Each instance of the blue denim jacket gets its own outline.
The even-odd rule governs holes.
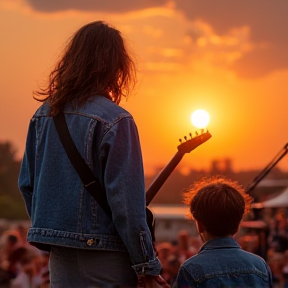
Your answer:
[[[231,237],[226,237],[224,238],[217,238],[206,242],[201,248],[198,254],[185,261],[180,268],[175,283],[173,284],[173,288],[195,287],[202,288],[218,288],[222,287],[229,288],[235,287],[240,288],[265,288],[272,287],[272,275],[269,267],[262,258],[254,254],[248,252],[241,249],[237,242]]]
[[[146,222],[144,176],[142,158],[137,128],[131,115],[125,110],[104,97],[96,96],[88,100],[85,106],[74,109],[70,106],[65,107],[64,111],[68,127],[74,142],[80,153],[95,174],[106,192],[108,202],[112,211],[112,218],[104,212],[91,195],[85,189],[78,175],[71,164],[57,134],[52,118],[48,116],[50,108],[46,102],[36,111],[30,122],[25,151],[19,177],[19,187],[25,201],[27,211],[31,219],[31,227],[28,232],[27,240],[30,242],[86,249],[94,249],[129,252],[133,267],[138,275],[144,273],[154,275],[160,275],[161,264],[155,254],[149,229]]]

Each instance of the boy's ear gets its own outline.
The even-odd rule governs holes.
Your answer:
[[[204,232],[205,230],[204,226],[201,221],[195,219],[197,229],[199,234]]]

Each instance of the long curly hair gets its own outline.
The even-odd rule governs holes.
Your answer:
[[[206,230],[215,236],[222,236],[233,235],[237,232],[241,219],[249,212],[251,203],[253,199],[247,194],[242,186],[237,182],[221,176],[215,176],[208,178],[203,178],[193,184],[183,192],[183,202],[189,206],[192,218],[202,222]]]
[[[33,96],[37,101],[43,102],[47,100],[51,107],[50,114],[53,116],[57,114],[64,108],[65,104],[69,102],[76,106],[84,104],[88,98],[94,95],[101,95],[111,99],[114,103],[119,104],[122,98],[128,96],[136,83],[136,69],[135,64],[132,58],[128,53],[126,46],[120,32],[106,23],[101,21],[96,21],[88,24],[79,29],[73,36],[68,43],[59,62],[49,76],[48,85],[38,91],[34,91]]]

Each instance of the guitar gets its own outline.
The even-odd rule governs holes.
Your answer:
[[[178,151],[166,166],[162,170],[146,191],[146,213],[147,223],[150,230],[153,242],[155,242],[155,218],[153,213],[148,207],[148,206],[156,195],[159,190],[181,160],[186,153],[189,153],[200,145],[209,140],[212,136],[208,131],[204,132],[204,129],[201,129],[201,133],[195,132],[196,136],[192,137],[191,133],[189,134],[190,138],[189,140],[186,135],[183,142],[181,138],[179,140],[181,144],[177,147]]]

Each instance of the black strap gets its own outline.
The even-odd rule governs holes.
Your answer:
[[[55,116],[54,115],[53,120],[59,137],[71,163],[75,169],[83,183],[86,189],[94,198],[97,202],[108,215],[111,215],[111,210],[107,201],[106,195],[101,186],[98,180],[95,176],[93,172],[82,157],[74,143],[69,131],[66,121],[64,113],[62,111]]]

